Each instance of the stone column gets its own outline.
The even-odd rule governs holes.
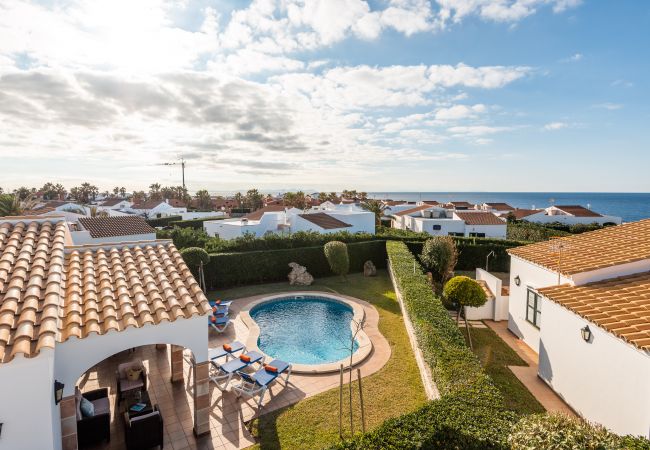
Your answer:
[[[171,345],[171,382],[183,382],[183,352],[184,348],[183,346]]]
[[[210,400],[209,383],[209,362],[197,363],[194,368],[194,387],[193,391],[194,401],[194,434],[197,436],[203,435],[210,432],[209,421]]]
[[[77,439],[77,428],[76,411],[75,396],[71,395],[63,398],[59,405],[60,409],[61,425],[62,446],[62,450],[77,450],[78,446]]]

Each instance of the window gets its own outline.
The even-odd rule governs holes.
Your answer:
[[[463,237],[464,235],[464,233],[449,232],[448,235],[450,236],[459,237]]]
[[[434,230],[441,230],[442,226],[441,228],[441,225],[433,225],[432,228]]]
[[[526,320],[539,329],[541,318],[541,296],[531,288],[528,287],[527,295]]]
[[[486,234],[484,233],[470,232],[469,235],[469,237],[473,237],[484,238],[486,237]]]

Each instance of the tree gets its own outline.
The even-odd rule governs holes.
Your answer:
[[[247,206],[251,208],[251,210],[256,210],[262,208],[264,204],[264,196],[256,189],[249,189],[246,194],[246,200]]]
[[[20,203],[18,196],[9,194],[0,194],[0,217],[7,216],[14,216],[21,215],[23,210]]]
[[[161,185],[158,183],[152,183],[149,187],[149,191],[148,198],[151,200],[162,200]]]
[[[13,193],[17,198],[18,201],[21,201],[28,200],[34,196],[36,192],[36,188],[28,188],[23,186],[19,188],[14,190]]]
[[[144,202],[146,198],[146,195],[144,191],[134,191],[131,199],[134,204],[136,204]]]
[[[361,207],[365,210],[372,212],[375,216],[375,222],[376,226],[381,226],[381,219],[385,210],[386,206],[383,202],[373,199],[369,199],[361,203]]]
[[[119,189],[120,195],[122,198],[126,198],[126,188],[124,187],[122,187]]]
[[[240,192],[238,192],[234,195],[234,199],[237,203],[239,208],[241,209],[243,206],[244,199],[244,195]]]
[[[117,186],[113,188],[113,194],[114,196],[118,196],[120,191],[120,188]]]
[[[285,206],[290,207],[294,207],[300,209],[306,209],[307,200],[306,196],[302,190],[297,192],[287,192],[283,194],[283,202]]]
[[[325,192],[320,192],[318,195],[318,199],[320,203],[323,203],[329,200],[329,195]]]
[[[196,192],[195,196],[197,200],[197,205],[198,209],[202,210],[207,211],[211,210],[211,198],[209,192],[204,189]]]
[[[479,307],[485,304],[487,300],[486,293],[478,282],[466,276],[457,276],[450,279],[444,286],[443,295],[447,302],[453,305],[457,305],[458,311],[457,322],[462,310],[465,321],[470,347],[473,347],[469,327],[467,323],[466,312],[466,307]]]
[[[333,273],[340,275],[346,280],[350,265],[348,250],[347,246],[344,242],[338,241],[330,241],[324,245],[324,252],[329,265]]]
[[[55,184],[50,182],[46,182],[40,190],[45,200],[51,200],[60,199],[65,196],[66,192],[65,188],[59,183]]]
[[[73,187],[70,191],[70,195],[77,201],[81,203],[89,203],[92,198],[93,201],[99,192],[97,187],[87,182],[83,182],[79,187]]]
[[[458,260],[458,252],[456,244],[452,237],[446,236],[435,236],[425,242],[419,259],[432,274],[437,293],[453,275],[453,272]]]

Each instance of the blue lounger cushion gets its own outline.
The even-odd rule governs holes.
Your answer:
[[[261,386],[266,386],[268,385],[289,368],[290,364],[284,361],[278,360],[277,359],[272,361],[269,365],[277,368],[277,372],[270,372],[263,368],[260,369],[251,376],[244,374],[240,374],[244,380],[250,382],[254,382]]]
[[[242,350],[246,347],[241,342],[237,341],[232,341],[234,342],[229,343],[232,349],[230,351],[226,351],[222,346],[215,348],[209,348],[209,359],[212,360],[221,358],[229,354],[232,354]]]
[[[243,369],[249,365],[260,361],[263,359],[263,355],[258,352],[252,351],[245,354],[251,358],[250,362],[245,362],[238,358],[232,360],[220,366],[220,371],[227,373],[233,373]]]
[[[225,316],[221,317],[216,317],[215,319],[217,320],[213,321],[212,320],[212,316],[208,316],[208,323],[214,325],[225,325],[230,320],[229,317]]]

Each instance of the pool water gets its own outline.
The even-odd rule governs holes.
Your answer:
[[[335,362],[350,356],[350,348],[352,333],[350,326],[353,316],[352,308],[336,301],[314,296],[306,296],[302,298],[289,297],[260,304],[252,309],[250,315],[260,328],[258,347],[269,356],[292,363],[305,364],[321,364]],[[358,344],[355,340],[353,350],[357,350]]]

